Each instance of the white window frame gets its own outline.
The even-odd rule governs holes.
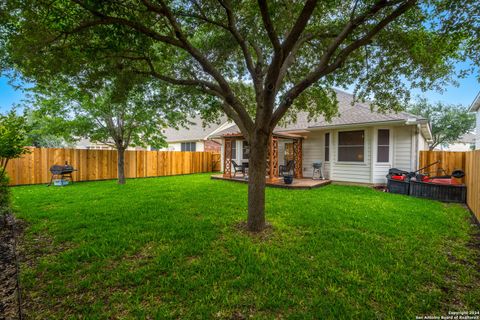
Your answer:
[[[192,152],[196,152],[196,142],[194,141],[195,142],[189,141],[185,142],[181,142],[180,145],[180,149],[182,152]],[[185,143],[185,147],[188,143],[190,150],[185,150],[182,151],[182,144],[183,146]],[[192,144],[195,145],[195,150],[193,151],[191,151],[191,148]]]
[[[364,129],[359,129],[341,130],[337,131],[336,138],[336,155],[335,164],[344,165],[366,165],[366,157],[368,153],[367,147],[368,131],[367,129],[363,128]],[[363,131],[364,136],[363,147],[364,148],[363,159],[362,161],[343,161],[339,160],[339,152],[340,144],[339,137],[341,132],[351,132],[353,131]]]
[[[375,150],[375,156],[374,160],[376,165],[383,165],[387,166],[388,165],[392,165],[393,161],[393,129],[390,127],[380,127],[375,129],[375,142],[374,146]],[[387,162],[379,162],[378,159],[378,149],[379,143],[378,134],[379,130],[388,130],[389,132],[389,161]]]
[[[324,139],[324,146],[323,144],[324,155],[323,159],[325,163],[330,163],[332,160],[332,151],[331,153],[332,145],[332,133],[330,132],[325,132],[323,137]],[[328,134],[329,147],[328,148],[328,157],[329,161],[325,160],[326,159],[326,155],[325,150],[326,152],[326,144],[325,146],[326,139],[326,135]]]

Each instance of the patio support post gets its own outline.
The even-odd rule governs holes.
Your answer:
[[[297,138],[299,139],[294,139],[293,143],[294,155],[294,177],[297,178],[303,178],[303,174],[302,167],[303,169],[302,148],[302,138]]]
[[[236,140],[234,140],[230,138],[225,138],[224,151],[224,170],[223,177],[226,178],[230,178],[232,177],[231,172],[232,150],[232,144]]]
[[[269,146],[268,155],[269,159],[268,166],[269,171],[268,169],[269,180],[273,181],[274,179],[278,177],[278,139],[272,135],[271,134],[269,141]]]

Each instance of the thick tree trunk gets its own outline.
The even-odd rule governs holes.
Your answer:
[[[125,179],[125,149],[122,147],[118,148],[117,149],[118,159],[117,159],[118,179],[118,184],[125,184],[126,180]]]
[[[268,135],[260,134],[254,137],[255,141],[251,142],[249,161],[248,199],[248,217],[247,226],[249,231],[256,232],[262,231],[265,227],[265,193],[266,177],[267,157]]]

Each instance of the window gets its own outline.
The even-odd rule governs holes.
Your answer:
[[[181,151],[196,151],[196,142],[184,142],[186,143],[181,143]]]
[[[243,141],[242,152],[242,159],[249,159],[249,155],[250,151],[249,145],[247,141]]]
[[[330,153],[329,149],[330,145],[330,133],[325,133],[325,151],[324,149],[325,155],[325,161],[329,161],[329,157]]]
[[[390,134],[390,130],[386,129],[379,129],[378,132],[378,136],[377,157],[377,162],[389,162],[389,153],[390,137],[389,132]]]
[[[238,141],[234,140],[232,142],[231,140],[231,145],[232,153],[231,158],[235,160],[237,157],[237,142]]]
[[[338,161],[351,162],[364,162],[364,130],[359,130],[357,131],[349,131],[339,132],[338,137],[339,137],[338,152]]]

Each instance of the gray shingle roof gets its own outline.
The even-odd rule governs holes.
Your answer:
[[[194,141],[203,140],[207,138],[210,134],[216,130],[227,121],[227,117],[223,116],[216,122],[203,126],[203,122],[200,116],[198,114],[197,116],[188,118],[188,121],[194,123],[186,126],[189,128],[179,127],[179,129],[171,128],[167,128],[162,131],[166,138],[166,142],[187,141]]]
[[[462,143],[469,144],[473,144],[475,143],[475,139],[476,137],[474,133],[467,133],[465,134],[459,138],[457,142]]]
[[[339,90],[335,90],[337,94],[339,116],[335,117],[329,122],[326,121],[322,115],[316,119],[308,119],[308,112],[298,112],[296,121],[283,125],[279,126],[278,125],[274,132],[282,132],[300,130],[304,130],[310,128],[316,128],[336,126],[356,124],[396,121],[405,121],[409,119],[413,119],[420,120],[424,118],[404,112],[390,112],[382,113],[371,111],[370,106],[366,103],[360,103],[358,102],[352,105],[353,95]],[[221,136],[227,134],[238,133],[239,131],[237,125],[218,132],[216,135]]]

